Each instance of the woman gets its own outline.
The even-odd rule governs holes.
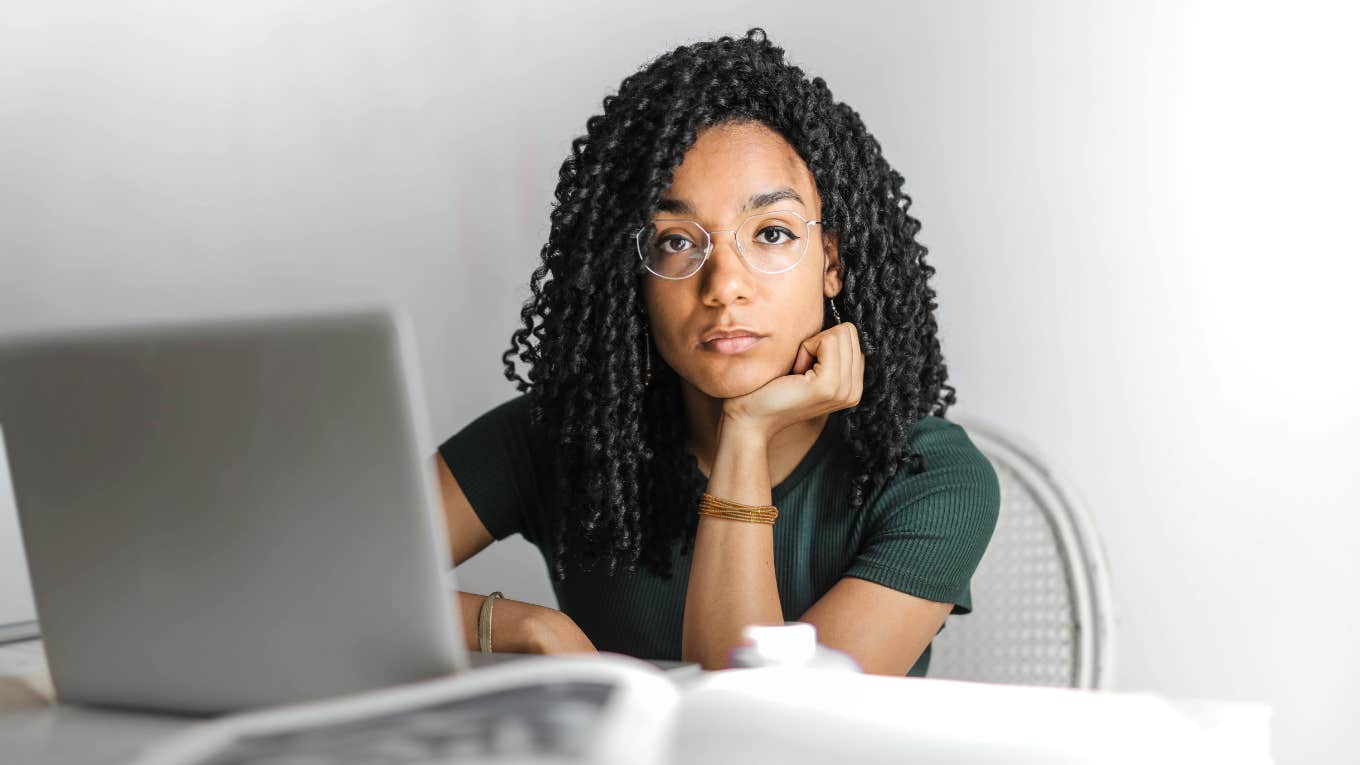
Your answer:
[[[996,475],[962,429],[942,418],[954,398],[939,348],[930,275],[901,183],[855,111],[834,99],[821,78],[809,79],[757,28],[741,39],[725,38],[677,48],[626,79],[588,124],[560,171],[549,236],[504,364],[521,395],[485,413],[442,444],[436,457],[455,566],[496,540],[518,531],[539,548],[548,564],[561,611],[506,599],[492,603],[493,649],[545,653],[602,650],[723,667],[748,623],[813,622],[823,643],[851,654],[868,673],[925,675],[931,641],[949,614],[971,610],[968,583],[992,534],[1000,504]],[[475,648],[483,596],[460,592],[466,639]],[[514,356],[528,366],[527,379],[515,373]]]

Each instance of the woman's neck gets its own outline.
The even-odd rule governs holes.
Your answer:
[[[702,473],[706,476],[710,474],[719,439],[723,408],[723,399],[710,396],[681,379],[681,391],[689,428],[690,440],[687,451],[695,455]],[[823,415],[791,425],[777,433],[769,441],[768,454],[771,488],[789,476],[807,454],[826,426],[830,415]]]

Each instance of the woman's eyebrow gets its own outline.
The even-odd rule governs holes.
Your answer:
[[[768,206],[781,201],[794,201],[801,205],[806,206],[805,202],[797,192],[788,186],[752,195],[741,211],[743,212]],[[658,212],[693,215],[695,210],[684,198],[664,197],[658,201],[657,208]]]
[[[797,192],[788,186],[754,195],[748,201],[742,211],[757,209],[771,205],[777,202],[788,200],[793,201],[805,206],[804,202]]]
[[[693,209],[686,200],[678,198],[663,197],[658,202],[657,208],[659,212],[693,215]]]

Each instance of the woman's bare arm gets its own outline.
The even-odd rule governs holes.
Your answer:
[[[862,392],[863,358],[856,327],[846,321],[804,340],[790,374],[780,376],[753,392],[724,400],[718,431],[717,446],[707,491],[721,498],[748,505],[769,505],[773,493],[768,459],[770,438],[785,427],[857,405]],[[683,622],[682,651],[684,658],[700,662],[707,670],[726,667],[731,650],[744,642],[742,631],[747,624],[783,624],[783,617],[774,564],[773,530],[769,525],[701,516],[695,540]],[[836,597],[836,612],[864,603],[863,599]]]
[[[452,566],[456,567],[492,543],[493,537],[474,512],[469,501],[441,455],[435,453],[434,459],[439,485],[449,549],[452,555]]]
[[[498,652],[537,653],[556,653],[594,651],[594,647],[571,618],[559,611],[534,604],[502,598],[494,604],[492,623],[492,648]],[[452,565],[456,567],[490,545],[494,538],[473,510],[470,503],[447,465],[438,453],[434,456]],[[459,591],[458,595],[464,638],[469,650],[478,650],[478,615],[486,596]]]
[[[774,566],[773,529],[768,525],[701,516],[695,541],[682,626],[682,659],[699,662],[705,669],[725,669],[731,650],[743,642],[742,629],[749,624],[783,624],[783,619]],[[720,425],[719,444],[706,491],[725,499],[749,505],[768,505],[771,500],[771,483],[767,456],[768,438],[762,433],[739,430],[731,424]]]

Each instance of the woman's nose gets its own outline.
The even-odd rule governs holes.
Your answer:
[[[707,261],[697,278],[701,279],[701,296],[705,303],[725,305],[751,296],[753,288],[752,274],[737,248],[731,232],[713,236],[712,248]]]

